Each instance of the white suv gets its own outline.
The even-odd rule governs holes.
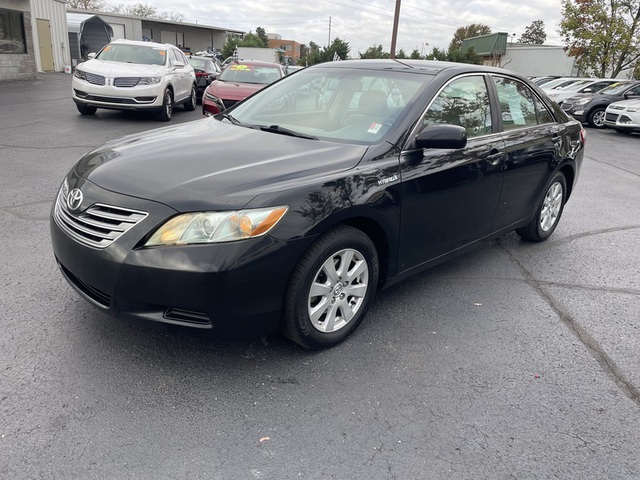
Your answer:
[[[181,50],[170,44],[124,40],[115,40],[106,46],[93,58],[76,66],[72,82],[72,95],[79,112],[84,115],[93,115],[98,108],[125,110],[155,110],[158,120],[170,121],[174,105],[183,104],[186,110],[193,111],[196,107],[196,80],[194,70]]]

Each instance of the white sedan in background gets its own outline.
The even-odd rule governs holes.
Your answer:
[[[626,100],[612,103],[606,108],[604,124],[608,127],[615,129],[618,133],[631,133],[635,131],[640,131],[640,99],[635,99],[631,100]]]

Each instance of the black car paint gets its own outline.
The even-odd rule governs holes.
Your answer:
[[[577,144],[581,129],[541,93],[540,97],[561,123],[501,133],[501,118],[494,118],[494,133],[470,140],[467,148],[457,151],[415,149],[415,120],[427,108],[429,101],[451,79],[475,67],[441,63],[414,72],[411,61],[392,65],[413,74],[433,76],[404,118],[382,143],[370,146],[329,143],[282,136],[208,119],[114,141],[84,156],[69,176],[70,188],[82,186],[87,206],[96,199],[148,211],[150,215],[127,235],[127,240],[102,251],[80,248],[51,221],[52,240],[56,257],[74,288],[86,283],[108,294],[113,302],[102,310],[119,317],[140,318],[214,328],[218,331],[250,331],[253,336],[278,331],[287,283],[298,259],[320,234],[341,223],[357,226],[373,239],[381,260],[381,286],[387,286],[461,252],[478,241],[529,223],[551,177],[558,169],[565,172],[571,186],[575,182],[583,152]],[[261,207],[288,204],[290,211],[268,236],[225,244],[143,248],[144,241],[155,228],[177,212]],[[499,69],[478,68],[480,74],[509,76],[526,81],[521,77]],[[166,314],[173,307],[187,311],[186,316]],[[363,61],[352,68],[371,68],[379,64]],[[497,106],[496,93],[489,87],[491,101]],[[201,313],[212,323],[194,321]],[[184,144],[189,145],[189,156],[184,157]]]

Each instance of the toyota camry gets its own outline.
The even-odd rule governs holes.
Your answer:
[[[218,335],[238,333],[260,336],[280,332],[307,349],[326,348],[340,343],[362,322],[378,291],[464,251],[480,241],[515,230],[525,241],[542,242],[554,232],[575,186],[584,152],[584,129],[526,78],[505,70],[474,65],[406,60],[356,60],[324,63],[284,78],[216,116],[114,140],[82,156],[64,179],[51,211],[51,236],[55,257],[63,276],[82,297],[106,314],[125,319],[142,319],[213,330]]]

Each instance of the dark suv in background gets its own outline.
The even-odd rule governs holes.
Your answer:
[[[564,100],[561,106],[564,111],[572,116],[580,122],[585,123],[594,128],[605,128],[605,111],[608,105],[614,102],[630,99],[640,98],[640,81],[622,81],[606,88],[595,94],[582,94],[571,97]]]

